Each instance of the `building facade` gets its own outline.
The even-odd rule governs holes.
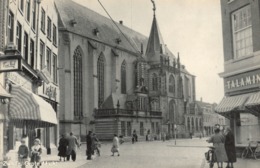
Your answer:
[[[259,40],[260,24],[260,0],[221,0],[223,37],[224,53],[224,72],[219,74],[224,80],[224,86],[225,96],[216,109],[217,112],[226,117],[230,118],[230,125],[235,134],[235,140],[237,145],[244,144],[248,144],[249,139],[253,141],[259,140],[260,135],[259,118],[260,90],[259,86],[260,78],[260,44]]]
[[[64,1],[56,0],[56,4],[59,15],[59,67],[62,69],[59,71],[61,96],[60,105],[60,132],[63,133],[72,131],[78,136],[86,135],[86,131],[90,130],[95,132],[100,139],[111,139],[115,133],[123,136],[130,137],[135,130],[140,138],[145,138],[147,134],[152,139],[159,138],[161,133],[164,132],[169,136],[173,135],[175,130],[181,136],[187,136],[189,131],[186,130],[184,114],[186,113],[186,107],[195,102],[195,76],[191,75],[180,62],[180,58],[171,53],[164,43],[161,36],[157,22],[155,12],[152,24],[149,38],[123,25],[123,22],[114,24],[111,20],[89,9],[69,0]],[[115,27],[118,26],[120,30]]]
[[[202,118],[203,124],[202,122],[203,128],[202,130],[203,136],[209,136],[213,134],[214,134],[214,129],[216,125],[218,125],[222,128],[228,127],[230,124],[228,119],[221,115],[215,112],[215,107],[218,105],[214,103],[213,104],[204,102],[201,100],[199,101],[197,101],[198,107],[199,105],[199,110],[202,114]]]
[[[9,121],[5,128],[7,140],[7,149],[9,155],[16,155],[21,139],[24,138],[28,146],[31,147],[35,138],[39,138],[43,146],[47,153],[51,153],[51,148],[56,148],[58,134],[57,119],[59,96],[58,77],[57,73],[58,57],[58,15],[54,5],[54,1],[50,0],[46,1],[32,0],[22,0],[10,1],[1,1],[1,22],[0,27],[1,45],[2,57],[21,56],[21,61],[19,64],[21,67],[19,71],[6,71],[1,73],[1,85],[12,97],[9,103],[6,114],[8,114],[5,119]],[[3,71],[5,67],[1,65],[1,71]]]

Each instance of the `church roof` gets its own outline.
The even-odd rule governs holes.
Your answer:
[[[59,14],[59,28],[64,29],[69,31],[106,44],[112,46],[119,48],[117,49],[122,49],[130,52],[137,53],[141,51],[141,44],[143,44],[143,51],[146,51],[147,44],[148,38],[142,34],[131,29],[119,23],[116,23],[121,30],[125,35],[120,32],[110,19],[88,8],[70,0],[54,0]],[[169,56],[174,57],[171,51],[166,47],[165,49]],[[97,36],[93,33],[94,29],[98,29],[99,35]],[[122,41],[118,44],[115,40],[119,39]],[[126,36],[125,39],[124,35]]]
[[[59,13],[59,26],[69,31],[92,39],[112,46],[116,46],[123,49],[136,53],[141,51],[141,43],[145,47],[147,44],[147,37],[119,23],[116,23],[117,25],[122,31],[128,39],[126,39],[109,18],[103,16],[88,8],[70,0],[55,0],[56,7]],[[95,28],[100,32],[97,37],[93,32]],[[118,38],[121,40],[119,44],[115,42]],[[76,24],[72,25],[72,23],[73,22]]]

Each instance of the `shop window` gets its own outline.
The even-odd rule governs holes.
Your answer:
[[[127,122],[127,136],[131,136],[132,134],[131,122]]]
[[[125,121],[121,121],[121,135],[125,136],[126,134],[126,132]]]

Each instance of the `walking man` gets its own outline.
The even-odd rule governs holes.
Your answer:
[[[89,131],[87,137],[86,136],[87,148],[87,160],[91,160],[92,152],[93,148],[92,150],[92,142],[93,144],[92,137],[92,133],[93,132]]]
[[[77,139],[73,134],[71,131],[69,138],[68,136],[68,142],[67,157],[67,161],[71,160],[70,159],[70,154],[71,156],[73,161],[77,160],[76,159],[76,157],[77,147],[78,147],[80,146]]]

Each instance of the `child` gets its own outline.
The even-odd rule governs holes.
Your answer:
[[[35,139],[34,141],[34,145],[32,146],[31,157],[31,163],[33,164],[33,168],[35,168],[37,166],[39,168],[40,166],[40,164],[41,156],[40,156],[42,152],[42,147],[41,149],[40,141],[39,139]]]
[[[19,147],[18,154],[18,158],[19,164],[20,164],[22,168],[24,168],[27,166],[25,165],[28,157],[29,150],[27,146],[25,145],[25,141],[23,138],[21,141],[21,145]]]

